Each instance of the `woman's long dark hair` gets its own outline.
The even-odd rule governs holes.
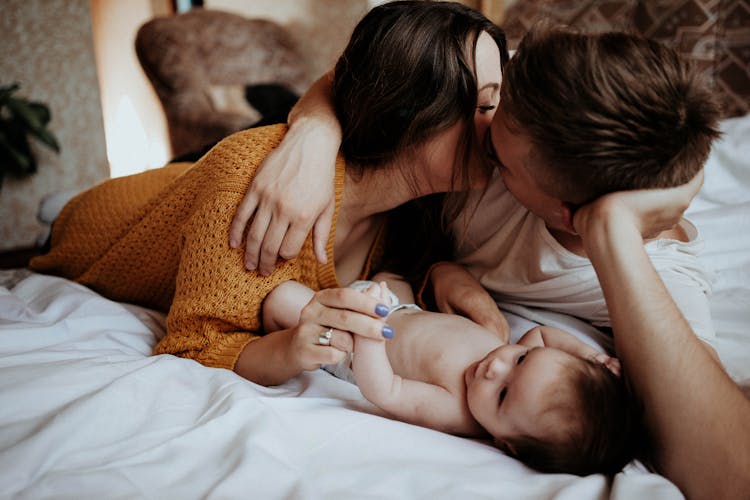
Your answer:
[[[415,150],[427,140],[461,122],[463,131],[454,160],[453,185],[465,191],[471,182],[469,155],[477,143],[474,120],[478,96],[475,63],[476,42],[481,32],[486,32],[497,42],[503,66],[507,61],[506,41],[503,31],[477,11],[459,3],[423,1],[395,1],[373,8],[357,25],[347,47],[336,65],[333,86],[334,107],[343,131],[342,152],[349,165],[362,171],[380,167]],[[390,213],[386,256],[391,257],[390,270],[411,276],[417,276],[432,259],[429,253],[451,247],[444,241],[445,229],[463,207],[465,196],[459,202],[447,204],[445,195],[434,195],[408,203]],[[408,162],[400,161],[406,182],[413,181]]]

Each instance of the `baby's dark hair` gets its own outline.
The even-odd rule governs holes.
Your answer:
[[[577,363],[569,363],[567,383],[555,387],[547,412],[562,412],[570,424],[554,437],[522,435],[508,437],[495,441],[499,449],[541,472],[585,475],[600,473],[613,475],[634,459],[640,457],[645,435],[642,424],[640,408],[623,378],[614,374],[603,364],[581,358]]]

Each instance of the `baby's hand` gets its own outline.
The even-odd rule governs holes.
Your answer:
[[[391,294],[387,285],[385,281],[380,281],[382,282],[372,284],[367,288],[363,292],[377,299],[383,303],[390,307],[393,306],[392,301]]]
[[[600,363],[607,367],[612,373],[619,377],[621,374],[621,365],[618,359],[614,357],[609,356],[605,353],[601,353],[593,357],[595,361]]]

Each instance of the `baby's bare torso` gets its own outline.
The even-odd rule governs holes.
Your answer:
[[[440,386],[446,389],[457,398],[465,399],[465,390],[464,373],[468,367],[502,344],[499,338],[490,331],[465,318],[454,315],[412,310],[401,310],[387,319],[396,332],[395,338],[387,342],[387,353],[395,374],[405,378],[416,380]]]

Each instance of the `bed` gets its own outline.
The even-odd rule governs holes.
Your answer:
[[[307,373],[281,386],[268,388],[255,385],[226,370],[206,368],[194,362],[167,355],[150,357],[151,349],[164,330],[164,316],[148,309],[111,301],[82,286],[63,279],[19,269],[0,272],[0,498],[451,498],[670,499],[683,497],[674,484],[634,463],[611,479],[601,476],[542,475],[493,449],[487,442],[456,437],[388,419],[362,397],[357,388],[320,370]],[[750,115],[722,121],[723,139],[715,145],[707,165],[706,183],[688,213],[706,239],[704,262],[716,275],[710,304],[718,336],[718,352],[730,375],[750,395]],[[514,335],[518,335],[528,320],[513,315]],[[552,322],[561,319],[541,316],[535,319]],[[562,320],[568,329],[576,323]]]

